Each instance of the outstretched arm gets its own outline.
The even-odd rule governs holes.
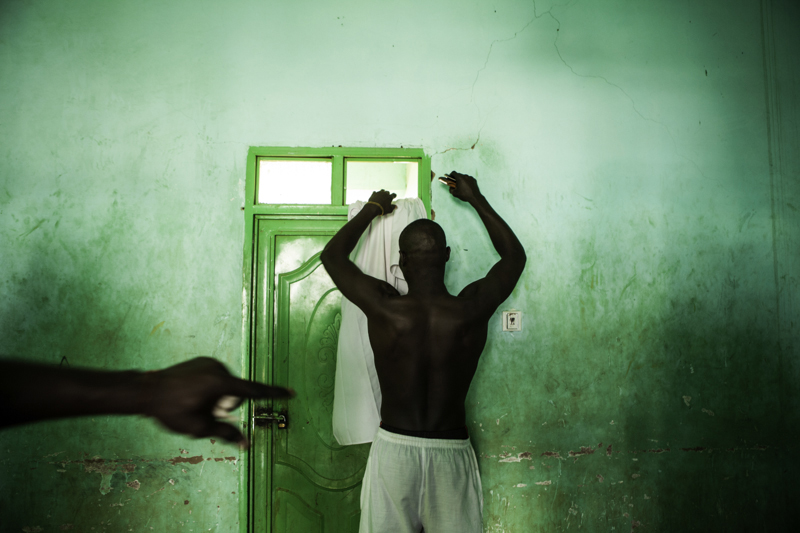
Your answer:
[[[500,256],[500,261],[492,267],[486,277],[469,285],[462,290],[460,296],[476,296],[480,303],[485,303],[488,312],[493,312],[511,293],[521,275],[526,263],[526,256],[523,246],[506,222],[499,216],[480,192],[475,178],[455,172],[451,172],[447,181],[451,194],[474,207],[486,228],[493,245]]]
[[[336,285],[346,298],[365,311],[379,306],[380,296],[385,295],[397,295],[396,289],[386,282],[364,274],[349,258],[364,231],[375,218],[382,215],[391,213],[396,207],[392,204],[395,194],[382,190],[372,194],[368,203],[364,205],[360,212],[343,226],[331,239],[325,247],[321,255],[322,263]]]
[[[35,364],[13,360],[0,360],[0,428],[48,419],[93,415],[140,414],[155,418],[170,430],[198,437],[216,436],[246,446],[247,440],[235,426],[217,420],[216,406],[226,397],[236,398],[225,410],[238,406],[243,398],[286,398],[292,394],[289,390],[234,378],[221,363],[211,358],[204,357],[193,359],[159,371],[150,372],[128,371],[105,371],[65,368],[52,365]]]

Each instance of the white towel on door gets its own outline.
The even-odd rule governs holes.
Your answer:
[[[380,423],[381,392],[374,364],[374,355],[369,341],[366,317],[362,311],[343,296],[340,310],[342,317],[338,342],[333,410],[333,433],[340,446],[372,442]],[[396,200],[397,208],[392,214],[376,218],[361,237],[350,258],[365,274],[389,282],[403,295],[409,290],[399,267],[399,235],[406,226],[415,220],[426,217],[424,205],[418,198]],[[358,201],[349,206],[348,219],[352,219],[363,208],[364,202]]]

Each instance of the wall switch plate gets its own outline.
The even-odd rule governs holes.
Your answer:
[[[521,311],[512,310],[510,311],[503,311],[502,316],[503,314],[503,331],[521,331],[521,327],[522,313]]]

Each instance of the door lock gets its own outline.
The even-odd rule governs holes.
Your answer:
[[[274,422],[277,422],[277,427],[280,429],[288,429],[288,413],[284,411],[280,413],[271,412],[266,408],[256,408],[253,417],[255,425],[263,427],[269,425]]]

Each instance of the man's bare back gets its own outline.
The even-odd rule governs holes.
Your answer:
[[[484,223],[495,247],[501,258],[484,278],[469,285],[456,296],[449,294],[444,283],[444,269],[450,254],[441,228],[432,221],[418,220],[409,225],[400,237],[401,267],[409,287],[408,295],[401,296],[390,284],[362,274],[348,257],[364,230],[376,216],[391,212],[394,195],[384,191],[375,192],[366,206],[331,239],[322,255],[323,264],[342,293],[365,312],[368,320],[369,335],[382,394],[381,416],[384,424],[409,431],[437,432],[465,427],[465,399],[487,337],[488,320],[500,304],[509,296],[520,276],[526,260],[524,250],[512,231],[481,195],[474,178],[453,172],[448,184],[454,196],[473,205]]]
[[[443,293],[434,297],[422,297],[410,295],[387,298],[385,307],[368,315],[370,340],[375,356],[375,364],[383,397],[381,416],[386,425],[416,431],[441,431],[465,426],[464,402],[486,340],[487,320],[473,300]]]

